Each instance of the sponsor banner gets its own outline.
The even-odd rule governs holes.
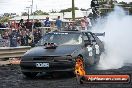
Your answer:
[[[90,83],[129,83],[130,81],[130,75],[85,75],[84,77],[87,82]]]

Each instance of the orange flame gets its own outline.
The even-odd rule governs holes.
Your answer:
[[[75,70],[75,74],[80,76],[84,76],[86,73],[84,69],[84,65],[82,60],[79,58],[77,60],[76,58]]]

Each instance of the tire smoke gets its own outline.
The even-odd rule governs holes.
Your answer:
[[[105,32],[105,34],[106,34],[104,38],[100,38],[104,41],[105,47],[105,51],[103,55],[102,54],[101,59],[98,66],[98,69],[106,70],[107,69],[117,69],[129,64],[132,64],[132,16],[126,15],[125,11],[120,7],[115,7],[113,12],[110,13],[107,17],[102,20],[99,20],[99,21],[93,29],[93,32]]]

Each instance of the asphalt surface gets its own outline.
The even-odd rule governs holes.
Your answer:
[[[16,65],[11,66],[7,65],[9,66],[0,66],[0,88],[132,88],[132,82],[124,84],[116,84],[118,83],[114,84],[96,84],[98,83],[94,84],[77,84],[75,76],[71,75],[70,74],[65,72],[64,73],[58,72],[60,73],[55,73],[55,76],[53,77],[49,75],[42,73],[44,74],[38,74],[37,77],[36,77],[32,79],[27,78],[21,73],[20,68],[19,66],[14,66]],[[125,66],[119,69],[113,70],[95,70],[88,72],[91,74],[130,74],[131,76],[131,80],[132,78],[132,65],[128,66]]]

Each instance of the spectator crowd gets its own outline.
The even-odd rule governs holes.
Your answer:
[[[1,39],[2,39],[6,40],[10,42],[10,47],[24,46],[28,46],[34,44],[32,43],[37,43],[42,36],[42,32],[41,31],[38,27],[42,27],[41,21],[40,23],[39,20],[35,20],[34,23],[30,20],[28,18],[25,22],[22,18],[19,22],[19,23],[14,22],[10,23],[9,23],[5,25],[2,23],[0,25],[1,35]]]
[[[39,41],[43,34],[41,33],[43,33],[41,29],[38,28],[41,27],[47,27],[47,33],[48,32],[51,31],[51,28],[48,28],[49,27],[53,27],[56,26],[58,31],[61,31],[62,29],[61,30],[62,26],[62,19],[61,21],[60,17],[59,15],[54,23],[49,20],[49,16],[48,18],[47,16],[45,21],[41,22],[38,20],[37,19],[33,21],[28,19],[25,22],[22,18],[17,24],[15,21],[7,24],[5,25],[2,23],[0,23],[0,28],[10,28],[5,30],[2,30],[1,34],[0,32],[1,36],[0,36],[1,38],[10,42],[10,47],[25,46],[29,46],[33,44],[35,44]],[[80,23],[82,30],[87,30],[89,26],[90,27],[91,26],[90,21],[88,18],[87,19],[85,15],[83,19],[82,18]],[[75,30],[75,22],[73,22],[69,24],[68,26],[69,30],[71,27],[72,29],[74,28]]]

